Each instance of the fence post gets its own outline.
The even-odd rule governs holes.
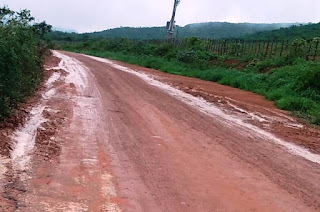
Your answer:
[[[282,41],[280,53],[280,58],[282,56],[283,52],[284,45],[284,41]]]
[[[243,41],[242,44],[241,56],[243,56],[245,52],[246,43]]]
[[[235,41],[235,42],[232,46],[234,54],[234,56],[238,56],[240,45],[239,46],[240,42],[241,41]]]
[[[224,54],[223,53],[223,40],[221,40],[220,43],[220,49],[219,52],[220,50],[220,55]]]
[[[273,51],[274,41],[271,42],[270,50],[270,54],[268,55],[272,55],[273,53]]]
[[[308,61],[309,60],[309,56],[311,51],[312,45],[312,40],[310,40],[309,43],[309,47],[306,54],[306,60]]]
[[[317,54],[318,53],[319,41],[317,41],[316,44],[314,55],[313,59],[315,62]]]
[[[228,48],[229,43],[227,39],[226,43],[225,48],[226,46],[225,53],[227,55],[228,55],[229,47]]]
[[[251,54],[254,55],[255,53],[255,43],[257,42],[253,41],[252,40],[251,50]]]
[[[219,50],[220,40],[217,40],[216,48],[215,52],[216,50],[216,54],[219,54]]]
[[[269,40],[267,43],[265,54],[266,57],[268,54],[270,42]]]
[[[272,55],[276,56],[277,54],[278,43],[280,42],[276,41],[274,50],[274,54]]]
[[[291,54],[290,41],[288,41],[286,42],[287,56]]]
[[[261,42],[257,41],[256,42],[254,53],[256,55],[258,55],[258,51],[260,47],[260,43]]]

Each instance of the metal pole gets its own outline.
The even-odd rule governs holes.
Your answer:
[[[174,6],[172,16],[170,23],[170,25],[168,31],[169,35],[168,33],[168,42],[172,42],[174,30],[175,20],[176,11],[177,7],[180,2],[180,0],[174,0],[175,2],[174,1]]]

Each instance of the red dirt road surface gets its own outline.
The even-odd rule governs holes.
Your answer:
[[[320,132],[318,128],[312,127],[293,117],[287,112],[276,109],[272,103],[255,94],[201,80],[166,74],[161,72],[119,62],[73,53],[55,51],[45,66],[50,76],[37,94],[38,98],[26,109],[30,113],[21,126],[11,131],[3,127],[0,132],[1,137],[8,147],[0,156],[0,211],[40,212],[44,211],[63,212],[101,211],[194,212],[289,211],[320,211]]]

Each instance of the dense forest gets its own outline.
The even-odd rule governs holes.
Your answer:
[[[300,38],[307,40],[311,40],[317,37],[320,37],[320,23],[316,23],[318,24],[311,24],[298,26],[294,25],[287,28],[283,28],[276,30],[260,32],[253,34],[245,36],[246,39],[257,40],[291,40],[295,39]]]
[[[185,27],[181,27],[177,26],[175,35],[178,39],[190,37],[208,38],[212,39],[229,38],[237,38],[263,31],[269,31],[286,27],[292,26],[294,24],[263,24],[241,23],[213,22],[208,23],[203,23],[186,25]],[[140,40],[154,40],[158,39],[162,40],[166,39],[167,35],[167,31],[165,27],[146,27],[136,28],[126,27],[117,28],[98,32],[81,34],[73,33],[53,32],[50,34],[50,38],[55,40],[66,41],[85,41],[89,39],[96,38],[126,38]]]

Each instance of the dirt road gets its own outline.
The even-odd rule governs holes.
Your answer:
[[[209,82],[178,76],[174,76],[161,72],[109,60],[71,53],[55,51],[46,65],[51,74],[38,95],[36,102],[29,106],[30,115],[24,124],[9,135],[11,147],[0,158],[0,211],[109,211],[113,212],[126,211],[200,212],[231,211],[320,211],[320,130],[303,123],[284,112],[275,108],[272,103],[254,94]]]

